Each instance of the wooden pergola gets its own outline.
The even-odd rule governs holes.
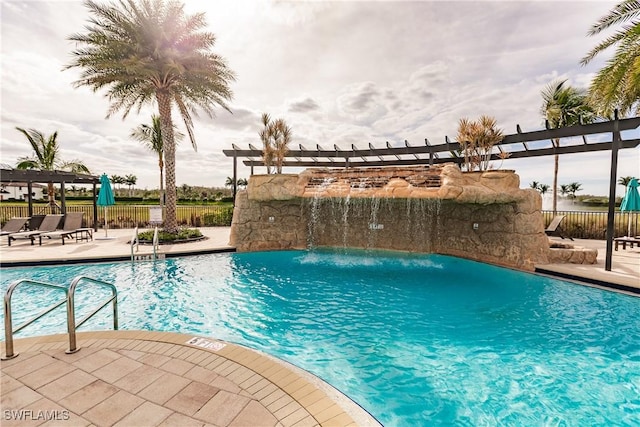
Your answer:
[[[76,184],[92,184],[93,204],[94,230],[97,230],[97,201],[96,203],[97,185],[99,182],[99,177],[91,175],[80,174],[64,171],[52,171],[30,170],[8,169],[0,169],[0,182],[5,183],[26,183],[28,191],[28,215],[33,217],[32,183],[51,183],[60,184],[60,207],[61,213],[66,214],[65,183]]]
[[[618,150],[638,147],[640,143],[640,134],[635,131],[632,138],[622,139],[621,132],[632,131],[640,127],[640,117],[620,119],[616,110],[615,120],[551,129],[547,121],[545,129],[522,133],[520,126],[516,125],[516,133],[507,135],[494,146],[491,160],[528,158],[544,156],[601,151],[611,151],[611,161],[607,231],[606,236],[607,243],[605,269],[610,272],[613,247],[613,237]],[[425,137],[424,144],[410,145],[406,140],[401,144],[395,146],[386,141],[385,147],[374,147],[370,142],[367,148],[359,148],[352,144],[350,149],[343,149],[334,144],[333,149],[326,149],[317,144],[315,149],[308,149],[298,143],[298,149],[289,150],[286,154],[283,166],[290,167],[331,167],[336,168],[426,165],[452,162],[458,164],[464,163],[460,144],[446,136],[443,144],[433,144]],[[262,150],[249,144],[249,149],[242,149],[233,144],[231,149],[222,150],[225,155],[233,158],[233,195],[235,201],[237,176],[237,158],[244,158],[243,164],[251,167],[251,175],[255,166],[265,166],[262,157]],[[566,139],[578,137],[578,141]],[[561,141],[556,145],[555,140]]]

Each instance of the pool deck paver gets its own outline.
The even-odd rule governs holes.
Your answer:
[[[582,279],[586,281],[599,281],[599,282],[625,286],[625,287],[640,290],[640,247],[628,248],[624,250],[620,249],[612,252],[612,267],[611,271],[605,271],[606,242],[599,240],[575,239],[572,241],[563,240],[558,237],[553,237],[549,239],[555,242],[569,243],[573,245],[590,249],[597,249],[598,253],[596,264],[554,264],[536,265],[536,268],[544,272],[548,272],[561,275],[578,280]],[[638,295],[637,291],[634,295]]]
[[[372,417],[344,396],[336,398],[337,391],[313,376],[267,355],[233,344],[209,338],[204,339],[224,346],[217,349],[204,348],[187,343],[195,336],[166,332],[122,331],[78,332],[78,353],[65,354],[69,337],[65,334],[16,339],[14,343],[18,357],[0,362],[2,384],[1,405],[3,409],[2,426],[44,425],[147,426],[179,425],[184,426],[260,426],[279,427],[380,425]],[[212,365],[210,355],[222,363]]]
[[[141,331],[78,332],[79,353],[65,354],[68,344],[67,335],[52,335],[14,340],[18,358],[0,361],[2,426],[107,426],[274,426],[279,427],[380,425],[368,413],[327,384],[299,369],[256,351],[228,343],[218,351],[197,347],[185,342],[194,336],[173,333]],[[62,244],[48,241],[41,246],[20,242],[8,247],[5,239],[0,240],[0,257],[3,267],[13,263],[34,262],[90,262],[107,258],[130,259],[132,230],[109,230],[110,239],[100,239],[100,232],[96,232],[94,241]],[[629,248],[613,252],[613,268],[611,272],[604,271],[604,241],[576,240],[573,245],[599,249],[598,260],[596,265],[552,264],[537,266],[547,271],[640,288],[640,248]],[[162,246],[159,251],[164,254],[188,254],[234,250],[228,244],[230,227],[200,228],[208,239],[188,244]],[[148,258],[152,253],[151,246],[140,246],[135,255]],[[208,340],[218,342],[215,338],[203,337]]]

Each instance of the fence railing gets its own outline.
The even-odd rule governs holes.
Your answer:
[[[177,205],[177,211],[178,225],[191,227],[214,226],[230,226],[234,210],[232,206],[200,205]],[[108,207],[108,229],[128,228],[132,229],[136,227],[145,228],[151,227],[150,218],[150,205],[116,205]],[[5,223],[12,217],[28,217],[28,205],[21,206],[0,204],[0,222]],[[94,221],[92,205],[67,205],[67,212],[84,212],[84,226],[93,227]],[[34,206],[33,214],[43,214],[50,213],[49,205]],[[98,207],[98,228],[104,228],[104,210]]]
[[[561,225],[566,234],[574,238],[604,240],[606,236],[608,212],[586,211],[557,211],[556,215],[566,215]],[[626,212],[614,212],[614,237],[627,236],[629,225],[631,226],[631,234],[636,235],[640,234],[639,230],[640,218],[640,213],[634,212],[630,213]],[[554,217],[553,211],[543,211],[546,228]]]
[[[557,211],[557,215],[565,215],[566,217],[561,225],[567,234],[575,238],[596,239],[605,240],[608,213],[593,211]],[[191,227],[214,226],[230,226],[233,214],[233,207],[229,206],[203,205],[179,205],[177,209],[178,225]],[[115,205],[108,208],[109,229],[126,228],[150,228],[150,205]],[[615,237],[627,235],[630,222],[632,235],[640,235],[640,213],[616,212],[614,222]],[[4,223],[13,217],[28,217],[28,206],[0,205],[0,222]],[[93,227],[93,205],[67,205],[67,212],[84,212],[84,226]],[[545,222],[545,227],[549,225],[554,215],[552,211],[542,211]],[[98,228],[104,227],[104,209],[98,208]],[[48,205],[42,205],[43,213],[47,213]],[[40,213],[39,207],[34,207],[34,213]]]

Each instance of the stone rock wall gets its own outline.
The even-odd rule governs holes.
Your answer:
[[[251,176],[247,190],[238,193],[232,226],[230,243],[240,251],[287,249],[301,249],[311,246],[374,248],[445,254],[532,271],[535,263],[547,263],[549,251],[548,240],[544,232],[540,195],[534,189],[519,189],[519,177],[512,171],[497,171],[462,173],[457,166],[449,164],[444,166],[335,170],[307,170],[299,175],[269,175]]]
[[[250,251],[297,249],[303,249],[307,247],[307,227],[302,208],[302,199],[276,200],[250,200],[248,188],[237,193],[230,235],[230,245],[235,246],[237,251],[243,252]]]

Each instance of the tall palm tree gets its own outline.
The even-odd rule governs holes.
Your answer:
[[[33,150],[33,155],[25,157],[19,158],[16,167],[18,169],[34,169],[44,171],[64,170],[76,173],[90,173],[88,167],[78,160],[70,161],[63,161],[60,157],[59,147],[57,139],[58,134],[57,131],[47,137],[42,133],[34,129],[27,130],[17,127],[15,128],[26,137]],[[53,182],[47,183],[48,191],[48,200],[52,214],[56,210],[55,193]]]
[[[552,82],[541,91],[543,101],[540,112],[548,122],[551,128],[557,128],[575,125],[581,123],[588,123],[593,122],[596,118],[593,108],[588,104],[587,97],[585,92],[564,84],[566,80]],[[559,154],[554,154],[554,169],[552,189],[553,190],[552,209],[555,215],[557,208],[558,177],[559,163]],[[555,147],[560,147],[560,139],[554,139],[553,143]]]
[[[92,0],[85,0],[85,4],[92,16],[86,34],[73,34],[68,38],[79,45],[73,52],[74,60],[67,68],[77,67],[82,69],[81,78],[74,83],[75,87],[90,86],[95,92],[106,87],[107,97],[111,103],[107,117],[121,110],[125,118],[135,106],[139,111],[144,105],[156,103],[161,121],[166,171],[166,206],[165,231],[178,232],[174,125],[172,117],[172,108],[176,107],[184,122],[192,145],[196,148],[192,116],[199,106],[209,117],[214,117],[214,107],[218,105],[231,112],[226,103],[233,97],[229,85],[235,78],[223,58],[211,52],[216,36],[203,30],[206,26],[205,14],[186,15],[183,4],[173,0],[121,0],[104,6]]]
[[[140,125],[136,128],[132,129],[130,137],[142,143],[146,148],[155,153],[158,157],[158,164],[160,172],[160,177],[159,196],[160,204],[163,204],[164,198],[163,196],[164,192],[164,158],[163,141],[161,121],[160,117],[156,115],[151,116],[152,121],[151,125],[143,124]],[[174,129],[174,137],[176,144],[184,138],[184,134]]]
[[[640,19],[640,1],[634,0],[625,0],[616,5],[609,13],[601,18],[589,30],[588,35],[593,36],[615,25],[625,24],[621,30],[601,42],[588,53],[581,61],[581,65],[586,65],[595,57],[612,46],[617,46],[614,55],[596,75],[591,84],[589,92],[590,100],[600,114],[611,118],[614,109],[618,108],[623,116],[634,110],[636,114],[640,113]]]

